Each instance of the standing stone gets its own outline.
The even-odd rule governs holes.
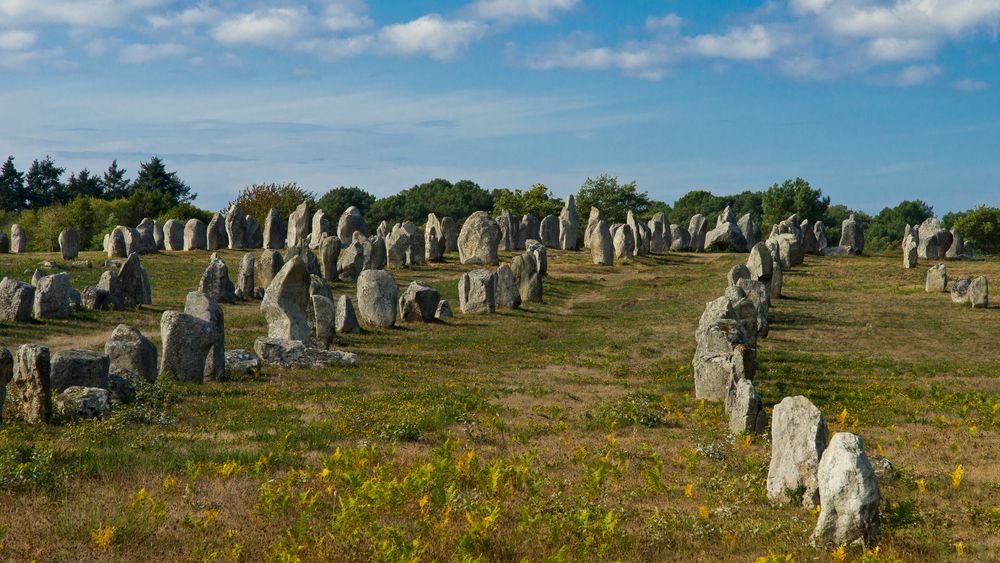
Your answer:
[[[462,227],[458,241],[460,260],[462,264],[495,265],[499,263],[498,252],[500,233],[498,225],[486,212],[478,211],[467,218]]]
[[[817,246],[817,253],[821,255],[828,246],[828,242],[826,236],[825,227],[822,221],[817,221],[813,228]]]
[[[124,295],[120,281],[117,272],[108,270],[102,273],[97,287],[107,292],[107,303],[112,309],[121,310],[125,308],[125,302]]]
[[[310,216],[308,208],[308,202],[304,201],[291,213],[289,219],[287,227],[286,247],[290,248],[296,246],[308,246],[308,239],[311,228]]]
[[[319,248],[320,276],[327,281],[336,281],[338,278],[338,261],[341,249],[339,237],[325,237],[321,243]]]
[[[539,274],[543,276],[547,275],[547,253],[546,248],[540,241],[533,239],[526,240],[526,252],[532,255],[535,259]]]
[[[207,249],[213,251],[227,248],[229,242],[225,224],[225,220],[220,213],[214,213],[207,227]]]
[[[271,208],[266,217],[263,232],[263,249],[276,250],[283,248],[286,242],[287,232],[284,221],[276,209]]]
[[[21,411],[25,420],[30,423],[47,422],[51,415],[50,353],[48,348],[37,345],[21,345],[14,355],[14,372],[12,380],[12,386],[15,398],[20,404]]]
[[[522,249],[527,249],[527,241],[532,240],[539,240],[539,235],[540,223],[539,219],[532,214],[528,213],[522,217],[518,233],[518,244],[517,248]]]
[[[265,290],[260,308],[268,323],[268,336],[273,339],[288,340],[298,340],[308,345],[310,341],[307,313],[311,280],[304,261],[298,256],[292,256],[282,267]]]
[[[0,232],[0,254],[10,253],[11,248],[10,247],[10,240],[7,234]]]
[[[811,539],[815,545],[849,545],[859,541],[870,546],[876,542],[880,531],[880,518],[879,514],[880,492],[876,475],[863,449],[863,442],[861,438],[849,432],[836,433],[825,450],[819,463],[817,475],[819,484],[820,514]]]
[[[366,239],[365,245],[365,252],[364,269],[375,269],[380,270],[386,268],[387,260],[387,256],[386,243],[384,238],[374,234]]]
[[[353,241],[343,248],[339,254],[337,263],[338,277],[341,281],[355,281],[364,269],[364,246],[358,241]]]
[[[951,302],[961,304],[969,301],[969,290],[972,283],[972,279],[967,277],[954,280],[950,291]]]
[[[642,230],[640,228],[640,222],[635,218],[635,214],[631,210],[628,211],[625,224],[630,227],[634,240],[633,254],[636,256],[641,256],[646,254],[643,248],[645,243]]]
[[[548,215],[541,220],[540,227],[540,242],[548,248],[559,248],[560,230],[560,225],[559,218],[553,215]]]
[[[10,351],[6,348],[0,347],[0,425],[3,421],[3,411],[6,401],[7,385],[12,380],[13,376],[14,359]]]
[[[945,264],[942,263],[930,268],[927,273],[925,287],[925,291],[929,293],[940,292],[945,292],[947,287],[948,279],[947,268]]]
[[[905,236],[902,242],[903,262],[903,267],[909,269],[917,266],[918,261],[918,242],[916,238],[916,231],[907,224]]]
[[[347,245],[352,242],[354,232],[360,231],[362,235],[367,236],[367,228],[361,212],[356,206],[351,206],[344,210],[338,221],[337,234],[342,244]]]
[[[443,238],[439,233],[440,226],[428,224],[425,228],[425,238],[424,245],[426,262],[441,262],[443,257]]]
[[[432,287],[419,281],[415,281],[410,283],[399,299],[399,316],[405,322],[433,322],[440,302],[440,293]]]
[[[183,223],[175,219],[168,219],[163,226],[163,249],[170,251],[179,251],[184,250],[185,238],[185,228]]]
[[[312,222],[309,248],[318,249],[323,239],[330,232],[330,221],[326,217],[324,211],[321,209],[316,211],[312,218]]]
[[[213,330],[213,341],[210,349],[206,356],[204,377],[207,379],[218,381],[225,379],[225,322],[224,313],[221,307],[207,295],[201,292],[188,292],[186,299],[184,312],[209,323]]]
[[[392,229],[386,241],[387,266],[396,269],[400,269],[408,265],[408,257],[411,251],[411,247],[409,235],[401,226],[397,224]]]
[[[336,315],[335,304],[329,297],[322,295],[311,295],[313,336],[318,346],[325,348],[329,347],[333,339],[334,333],[334,323]]]
[[[321,268],[318,257],[305,245],[300,246],[294,246],[287,249],[283,257],[283,263],[287,263],[293,256],[298,256],[304,263],[310,275],[321,275]]]
[[[123,258],[127,256],[127,249],[124,232],[116,227],[107,237],[105,243],[105,250],[109,259],[118,258]]]
[[[245,249],[250,247],[248,236],[248,226],[246,223],[246,215],[241,212],[235,205],[232,205],[227,212],[224,223],[229,249]]]
[[[801,243],[804,253],[810,255],[819,255],[819,250],[818,242],[816,239],[815,232],[809,220],[803,220],[800,225],[801,237]]]
[[[110,307],[109,301],[110,295],[107,290],[97,287],[87,286],[81,293],[81,308],[86,310],[95,311],[103,310]]]
[[[445,217],[441,219],[441,224],[444,235],[445,245],[445,252],[458,252],[458,245],[459,229],[454,219],[450,217]]]
[[[498,246],[501,251],[512,251],[517,249],[518,235],[518,230],[520,226],[520,220],[512,216],[509,211],[505,210],[495,220],[499,229],[499,241]]]
[[[111,337],[105,344],[105,353],[110,359],[109,373],[121,375],[133,374],[150,383],[155,383],[158,374],[157,357],[157,350],[150,340],[143,336],[139,330],[124,324],[119,324],[113,331]]]
[[[634,249],[634,236],[631,227],[627,225],[619,225],[615,231],[613,240],[615,257],[621,259],[629,259],[633,257]]]
[[[729,418],[729,431],[734,434],[746,433],[761,434],[766,430],[767,422],[767,417],[762,405],[761,398],[750,380],[744,378],[735,383],[731,389],[726,399],[725,408]]]
[[[559,215],[559,248],[566,250],[576,250],[578,246],[579,228],[579,217],[577,214],[575,204],[575,198],[572,194],[567,197],[566,202]]]
[[[615,246],[609,229],[606,223],[602,220],[598,220],[597,224],[595,225],[589,242],[592,256],[592,260],[595,265],[611,266],[614,264]]]
[[[670,235],[667,225],[663,222],[652,218],[648,223],[648,228],[650,232],[650,252],[656,254],[663,254],[670,248]]]
[[[424,233],[411,221],[402,222],[401,228],[407,233],[410,243],[410,247],[407,252],[407,262],[410,266],[421,265],[425,263]]]
[[[228,267],[224,261],[213,254],[208,267],[205,270],[200,280],[198,291],[205,294],[210,300],[220,303],[234,303],[238,300],[235,291],[235,287],[229,276]]]
[[[67,260],[75,259],[79,255],[80,247],[80,235],[75,229],[69,228],[61,231],[58,238],[60,249],[62,259]]]
[[[465,314],[492,313],[496,311],[496,274],[486,269],[481,269],[464,273],[459,283],[460,310]]]
[[[368,270],[361,273],[357,281],[357,293],[358,309],[361,319],[369,326],[381,328],[390,328],[395,324],[397,310],[398,288],[391,274],[383,270]]]
[[[743,252],[747,251],[747,243],[745,238],[736,223],[735,217],[728,205],[717,219],[716,227],[706,234],[704,240],[704,249],[710,251],[739,252]]]
[[[946,259],[959,259],[964,257],[964,239],[957,229],[952,229],[950,232],[952,240],[950,247],[946,250]]]
[[[343,295],[337,300],[335,311],[335,329],[337,333],[346,333],[357,334],[361,332],[361,328],[355,313],[352,301],[348,296]]]
[[[815,507],[820,501],[817,471],[828,440],[826,421],[821,412],[805,396],[785,397],[772,411],[772,452],[767,481],[767,496],[774,503],[790,503],[793,499],[790,494],[802,493],[801,504],[806,507]]]
[[[15,223],[11,227],[10,248],[10,252],[15,254],[24,253],[26,250],[26,233],[24,229],[21,225]]]
[[[520,307],[521,299],[517,284],[510,267],[506,264],[499,267],[495,275],[495,309],[516,309]]]
[[[688,231],[690,235],[690,241],[689,246],[692,251],[697,252],[704,252],[705,248],[705,238],[708,231],[706,218],[701,214],[697,214],[691,217],[689,224]]]
[[[142,254],[154,253],[158,250],[155,235],[156,221],[147,217],[142,220],[135,230],[138,234],[136,241],[137,246],[136,251]]]
[[[864,253],[865,240],[863,230],[860,224],[856,221],[853,212],[848,218],[843,221],[842,226],[842,233],[840,243],[840,247],[851,248],[853,254],[860,255]]]
[[[783,279],[783,271],[778,249],[776,248],[771,251],[773,261],[772,264],[772,271],[769,296],[773,299],[782,297]]]
[[[52,356],[50,372],[50,386],[55,393],[59,393],[70,387],[76,386],[108,389],[110,360],[108,355],[87,350],[75,349],[65,349]]]
[[[25,322],[30,321],[35,298],[36,287],[15,279],[4,277],[0,283],[0,322]]]
[[[924,221],[917,230],[918,257],[922,259],[933,260],[946,259],[947,251],[951,245],[951,233],[945,230],[938,219],[932,217]]]
[[[245,300],[253,299],[255,295],[255,260],[252,253],[247,253],[242,256],[240,267],[235,285],[235,293],[238,298]]]
[[[746,265],[750,273],[751,279],[764,282],[769,282],[773,273],[774,260],[766,244],[762,242],[759,242],[750,249],[750,253]]]
[[[519,293],[522,302],[528,302],[539,303],[543,302],[543,295],[542,276],[539,271],[537,263],[533,255],[528,252],[514,258],[511,264],[511,270],[517,283]]]
[[[601,214],[599,209],[592,206],[590,210],[587,224],[584,233],[584,248],[591,248],[591,240],[594,230],[597,226],[598,222],[601,221]]]
[[[158,221],[153,220],[153,234],[154,242],[156,245],[156,250],[165,250],[165,238],[163,228]]]
[[[439,219],[435,213],[429,213],[427,219],[425,226],[425,232],[427,236],[427,242],[430,238],[431,230],[433,229],[438,248],[433,250],[429,245],[425,245],[427,260],[431,261],[430,256],[442,256],[447,250],[447,244],[443,222]],[[386,223],[385,232],[380,235],[384,238],[388,238],[388,234],[392,232]],[[440,261],[440,257],[438,259],[434,261]]]
[[[36,319],[64,319],[69,317],[70,306],[69,293],[71,289],[68,272],[60,273],[43,277],[36,285],[33,308],[33,314]]]
[[[263,292],[271,283],[274,278],[282,268],[284,264],[284,260],[281,254],[272,249],[265,249],[260,254],[255,266],[256,287],[255,294],[263,297]]]
[[[974,279],[973,279],[969,287],[968,296],[973,308],[988,308],[988,282],[986,276],[980,276]]]
[[[207,249],[207,230],[205,225],[201,220],[192,218],[185,224],[184,231],[184,251]]]
[[[749,213],[747,213],[740,218],[738,222],[738,226],[746,241],[748,247],[752,247],[761,240],[761,230],[759,225],[754,221]]]
[[[689,231],[682,226],[675,224],[670,224],[670,236],[671,240],[670,251],[679,252],[690,250],[691,246],[691,237]]]
[[[160,326],[162,342],[160,373],[171,374],[176,380],[203,383],[206,370],[206,362],[217,338],[216,331],[211,323],[189,314],[176,311],[167,311],[162,314]]]

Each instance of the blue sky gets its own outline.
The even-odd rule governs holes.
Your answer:
[[[871,212],[904,199],[924,198],[940,213],[983,203],[1000,206],[1000,76],[997,44],[1000,0],[812,0],[715,2],[678,0],[488,0],[393,2],[383,0],[197,1],[143,0],[0,0],[0,115],[3,121],[0,153],[14,155],[21,170],[46,153],[69,170],[103,170],[114,157],[133,174],[139,161],[158,154],[199,194],[198,205],[218,210],[241,188],[251,183],[295,181],[316,193],[337,185],[357,185],[382,196],[433,178],[471,179],[488,188],[545,184],[560,196],[576,191],[586,177],[610,172],[669,203],[692,188],[723,194],[762,187],[800,175],[840,203]]]

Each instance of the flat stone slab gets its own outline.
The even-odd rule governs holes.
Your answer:
[[[336,351],[330,351],[307,346],[300,341],[294,340],[283,340],[260,337],[256,339],[254,346],[255,351],[265,365],[277,366],[284,368],[317,368],[339,366],[358,367],[358,354]]]

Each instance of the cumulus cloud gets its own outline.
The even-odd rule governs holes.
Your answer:
[[[578,48],[568,45],[563,45],[546,54],[533,57],[528,63],[530,67],[538,70],[557,69],[600,70],[617,69],[627,75],[648,80],[659,80],[665,75],[662,67],[663,55],[637,46],[632,48],[614,49],[603,47]]]
[[[130,64],[141,64],[164,58],[182,55],[187,52],[187,48],[182,45],[174,43],[146,44],[135,43],[124,46],[121,51],[119,58],[123,63]]]
[[[299,33],[306,21],[306,17],[302,10],[294,8],[270,8],[237,15],[222,21],[213,29],[212,34],[217,41],[227,44],[248,44],[272,46],[293,38]]]
[[[900,71],[891,77],[891,81],[897,85],[907,87],[920,85],[929,82],[941,74],[941,70],[939,66],[935,65],[911,65]]]
[[[219,20],[222,15],[220,11],[205,4],[201,4],[178,12],[167,14],[157,14],[148,16],[147,20],[154,29],[186,28],[190,28],[213,23]]]
[[[675,13],[669,13],[661,16],[648,16],[645,21],[645,27],[650,30],[664,30],[662,29],[673,30],[678,28],[683,24],[683,19]]]
[[[361,0],[339,0],[331,3],[326,6],[322,20],[324,26],[330,31],[337,32],[369,28],[373,26],[374,22],[367,14],[367,6]]]
[[[385,49],[390,52],[409,55],[425,54],[435,59],[444,60],[452,59],[462,50],[474,41],[482,37],[486,30],[486,26],[478,22],[466,20],[448,20],[437,14],[429,14],[409,22],[387,26],[381,29],[378,35]]]
[[[981,80],[965,78],[967,79],[960,79],[953,83],[953,86],[957,89],[962,91],[971,92],[981,91],[987,89],[990,85],[986,82]]]
[[[755,24],[748,27],[735,28],[722,35],[706,34],[696,36],[690,39],[690,46],[693,52],[701,56],[739,60],[760,60],[770,58],[785,41],[771,32],[761,24]]]
[[[564,12],[575,8],[580,4],[579,0],[478,0],[470,6],[471,13],[476,17],[487,20],[533,20],[547,22],[552,20],[558,12]]]
[[[15,21],[21,24],[36,23],[55,23],[89,27],[114,27],[122,24],[135,14],[143,10],[166,4],[166,0],[0,0],[0,21]]]
[[[0,31],[0,50],[22,50],[30,48],[36,41],[37,37],[35,33],[30,31],[16,30],[8,30],[4,31]]]

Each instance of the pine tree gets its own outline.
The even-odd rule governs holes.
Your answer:
[[[131,188],[133,194],[141,192],[159,192],[169,197],[174,203],[189,202],[194,199],[188,186],[178,178],[176,172],[167,172],[163,161],[158,157],[153,156],[148,162],[140,163],[140,170]]]
[[[56,166],[48,155],[43,161],[34,160],[26,175],[27,207],[34,209],[46,207],[55,203],[65,203],[68,199],[63,185],[59,179],[65,170]]]
[[[25,181],[24,174],[16,169],[13,156],[9,156],[0,169],[0,210],[17,212],[23,209],[25,205]]]
[[[83,169],[76,174],[69,177],[66,184],[66,188],[67,196],[71,199],[81,196],[97,198],[102,198],[104,195],[104,185],[102,179],[96,176],[92,176],[88,169]]]
[[[104,196],[107,199],[121,199],[128,198],[131,194],[131,182],[125,176],[127,170],[118,167],[117,160],[114,160],[104,174],[103,178]]]

